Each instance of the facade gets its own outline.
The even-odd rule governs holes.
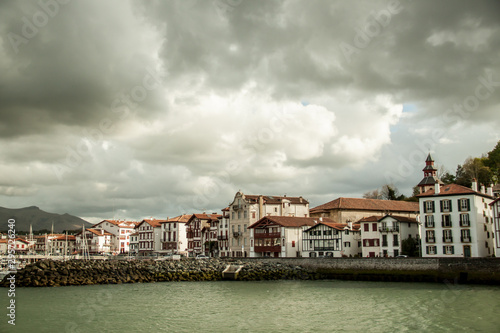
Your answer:
[[[81,232],[75,235],[76,247],[76,251],[81,254],[109,254],[112,252],[111,249],[113,245],[113,239],[114,235],[102,229],[88,228]]]
[[[494,227],[495,251],[495,255],[496,257],[500,256],[500,196],[490,203],[490,205],[492,208],[493,221]]]
[[[492,208],[489,204],[493,202],[493,197],[487,194],[483,186],[483,191],[478,191],[476,182],[474,180],[472,189],[455,184],[440,186],[437,182],[435,188],[419,195],[422,242],[422,257],[446,256],[457,257],[481,257],[492,256],[495,252],[493,215]]]
[[[402,241],[408,238],[413,238],[420,242],[420,232],[419,223],[416,219],[405,216],[389,215],[383,217],[375,216],[364,218],[359,221],[361,233],[362,253],[362,257],[396,257],[402,253]]]
[[[158,252],[161,248],[161,242],[160,244],[161,234],[161,223],[168,220],[161,220],[150,218],[152,219],[144,219],[137,225],[136,229],[138,233],[138,251],[139,255],[151,255]]]
[[[129,254],[134,255],[138,255],[139,251],[139,231],[138,233],[137,231],[131,234],[130,235],[130,242],[129,246],[130,246],[129,250]]]
[[[303,243],[302,239],[304,230],[318,224],[318,218],[302,217],[272,216],[265,216],[253,224],[248,228],[250,232],[250,257],[301,257],[303,250]]]
[[[39,235],[34,237],[34,250],[37,254],[48,255],[54,255],[56,254],[55,249],[55,247],[53,243],[53,240],[60,237],[65,236],[64,234],[46,234],[44,235]]]
[[[104,220],[92,226],[95,229],[103,229],[108,232],[115,236],[113,240],[111,251],[114,253],[128,253],[130,249],[130,235],[135,232],[135,227],[140,223],[138,222],[119,220]]]
[[[319,257],[323,256],[330,257],[352,257],[361,255],[361,246],[360,225],[351,223],[336,223],[329,219],[320,217],[318,223],[311,227],[303,230],[302,243],[302,257]]]
[[[229,207],[222,209],[222,214],[219,220],[218,236],[217,237],[218,241],[219,253],[220,257],[225,257],[230,256],[229,239]]]
[[[269,216],[298,217],[309,217],[309,202],[301,197],[274,196],[258,195],[246,195],[239,191],[236,194],[232,202],[229,206],[228,214],[229,218],[229,256],[236,257],[245,257],[249,255],[250,251],[250,233],[248,227],[264,217]]]
[[[186,228],[186,224],[191,216],[192,215],[182,215],[169,219],[163,222],[160,222],[161,226],[161,246],[160,253],[173,254],[182,254],[187,255],[188,251],[187,235]]]
[[[217,249],[217,243],[209,243],[215,239],[217,239],[217,232],[215,235],[211,235],[212,222],[218,222],[220,215],[215,213],[211,214],[201,213],[203,214],[193,214],[186,224],[186,228],[188,248],[188,256],[195,257],[200,254],[210,255],[211,245],[213,249]]]
[[[51,240],[51,244],[53,251],[54,255],[69,255],[74,253],[76,249],[76,237],[73,235],[61,235],[56,237]]]
[[[419,206],[417,202],[413,202],[389,200],[368,199],[354,198],[342,198],[342,197],[311,209],[310,213],[312,217],[325,217],[329,218],[337,223],[341,223],[356,222],[365,217],[377,216],[382,217],[388,214],[417,218],[419,211]]]
[[[29,242],[24,239],[18,237],[14,239],[13,245],[13,249],[15,252],[15,254],[26,254],[29,250]],[[8,254],[9,252],[9,243],[10,239],[8,238],[1,238],[0,241],[0,254]]]

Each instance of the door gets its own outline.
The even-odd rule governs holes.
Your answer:
[[[470,245],[464,245],[463,250],[464,248],[464,257],[471,257],[471,249]]]

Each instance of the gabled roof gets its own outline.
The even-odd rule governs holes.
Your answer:
[[[94,227],[105,222],[107,222],[122,228],[135,228],[140,222],[133,221],[117,220],[110,220],[106,219],[94,225]]]
[[[197,218],[201,220],[219,220],[217,219],[223,215],[219,214],[209,214],[204,213],[200,214],[192,214],[189,219],[188,222],[188,223]]]
[[[98,236],[112,236],[114,235],[108,232],[103,229],[100,229],[88,228],[84,230],[92,233]],[[80,232],[75,235],[81,235],[82,233],[82,231],[80,231]]]
[[[500,197],[497,198],[488,205],[493,206],[496,202],[500,202]]]
[[[284,227],[294,227],[309,226],[313,226],[319,222],[319,218],[315,217],[300,217],[278,216],[265,216],[250,226],[249,225],[248,229],[253,228],[263,227],[267,225],[271,225],[276,224],[280,225]],[[333,223],[334,221],[328,218],[323,218],[323,222],[329,222]]]
[[[75,241],[76,237],[73,235],[67,235],[62,236],[59,236],[55,238],[51,239],[54,240],[59,240],[64,241],[66,240],[71,241]]]
[[[420,223],[414,218],[403,216],[391,215],[387,215],[377,220],[380,222],[386,218],[389,217],[395,218],[394,219],[399,222],[414,223]]]
[[[243,196],[245,201],[246,201],[250,204],[254,204],[259,203],[259,199],[261,196],[263,200],[263,204],[280,204],[284,202],[289,202],[292,204],[300,204],[305,205],[309,203],[307,200],[302,197],[277,196],[263,195],[248,195],[238,192],[235,197],[239,194]]]
[[[319,206],[315,207],[310,210],[311,213],[332,210],[362,210],[371,211],[394,212],[419,212],[419,204],[416,202],[389,200],[369,199],[355,198],[345,198],[341,197]]]
[[[440,186],[439,194],[435,194],[435,189],[431,189],[421,194],[417,195],[417,197],[443,196],[458,195],[467,195],[471,194],[493,199],[493,197],[483,193],[475,191],[472,189],[461,185],[455,184],[447,184],[449,185]]]
[[[140,226],[140,225],[144,223],[148,223],[150,225],[155,228],[160,227],[161,227],[161,223],[166,222],[168,221],[163,219],[162,220],[156,219],[150,218],[152,219],[145,219],[140,222],[136,227],[136,228]]]
[[[328,222],[322,221],[324,222],[318,222],[317,224],[306,230],[307,231],[311,230],[321,225],[324,225],[331,228],[341,231],[346,230],[344,229],[349,228],[349,224],[348,223],[344,223]],[[352,231],[356,231],[360,229],[360,224],[355,223],[357,224],[352,224]]]
[[[370,217],[365,217],[359,220],[357,223],[368,222],[378,222],[378,221],[380,218],[380,216],[368,216]]]
[[[160,222],[161,223],[169,223],[173,222],[180,223],[187,223],[191,217],[193,215],[189,214],[184,214],[179,216],[171,218],[170,218],[164,221]]]

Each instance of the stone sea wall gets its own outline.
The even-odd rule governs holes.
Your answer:
[[[324,279],[362,280],[373,281],[449,282],[495,284],[500,284],[500,259],[490,258],[449,258],[434,259],[416,258],[357,258],[247,258],[235,259],[225,259],[166,261],[140,260],[127,261],[111,260],[106,261],[98,260],[71,260],[66,262],[46,260],[29,265],[16,273],[15,282],[16,287],[33,287],[79,285],[137,283],[172,281],[214,281],[221,280],[223,271],[229,264],[244,265],[236,279],[245,281],[266,280],[295,279],[307,280]],[[11,281],[6,280],[9,275],[0,282],[0,286],[8,287]]]

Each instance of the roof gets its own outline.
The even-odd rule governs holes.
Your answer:
[[[380,218],[380,216],[368,216],[370,217],[365,217],[359,220],[358,223],[367,222],[378,222],[378,221]]]
[[[138,226],[145,222],[152,226],[153,227],[161,227],[161,223],[163,222],[167,222],[167,220],[162,220],[156,219],[150,218],[152,219],[145,219],[140,222],[137,226]]]
[[[393,215],[387,214],[387,215],[380,217],[382,216],[371,216],[363,218],[358,221],[358,223],[369,222],[379,222],[386,218],[387,217],[391,217],[400,222],[415,223],[420,223],[414,218],[413,218],[405,216]]]
[[[104,220],[94,225],[95,226],[96,226],[104,222],[107,222],[120,227],[123,228],[135,228],[140,222],[133,221],[117,220]]]
[[[319,218],[315,217],[301,217],[279,216],[265,216],[247,228],[253,228],[262,227],[271,224],[276,224],[280,225],[284,227],[296,227],[309,226],[313,226],[319,222]],[[324,222],[329,222],[333,223],[334,221],[328,218],[322,218]]]
[[[172,218],[168,219],[165,221],[161,221],[160,223],[176,222],[181,223],[187,223],[192,215],[190,214],[185,214]]]
[[[341,197],[319,206],[315,207],[310,210],[311,213],[332,210],[364,210],[368,211],[411,212],[419,212],[419,204],[416,202],[389,200],[369,199],[353,198],[345,198]]]
[[[53,238],[51,239],[53,240],[62,240],[75,241],[76,239],[77,238],[73,235],[62,235],[64,236],[60,236]]]
[[[496,202],[500,202],[500,197],[497,198],[488,205],[493,206]]]
[[[222,216],[221,214],[209,214],[204,213],[200,214],[192,214],[189,219],[188,222],[189,222],[194,219],[197,218],[201,220],[218,220],[219,217],[223,217]]]
[[[349,227],[349,224],[347,223],[326,222],[325,222],[320,222],[308,229],[306,231],[310,230],[320,225],[324,225],[334,229],[342,231]],[[352,224],[352,229],[350,230],[356,231],[360,229],[360,224],[356,223],[357,224]]]
[[[309,204],[309,202],[305,199],[300,196],[301,197],[290,197],[285,195],[283,196],[256,195],[246,195],[238,191],[237,196],[239,192],[244,197],[245,201],[249,202],[251,204],[259,203],[259,198],[262,197],[264,205],[265,204],[280,204],[284,202],[288,202],[288,201],[292,204]]]
[[[424,177],[419,183],[417,186],[435,185],[436,182],[439,182],[439,184],[445,184],[435,176],[427,176],[429,177]]]
[[[103,229],[100,229],[88,228],[84,230],[87,231],[88,231],[98,236],[104,235],[107,236],[112,236],[112,234],[108,232]],[[81,232],[80,232],[75,235],[80,235],[83,233]]]
[[[494,198],[484,193],[475,191],[472,189],[461,185],[455,184],[447,184],[449,185],[440,186],[439,194],[435,194],[435,189],[431,189],[421,194],[417,195],[417,197],[443,196],[458,195],[469,195],[467,194],[477,195],[488,198]]]
[[[495,185],[493,187],[493,191],[496,192],[500,192],[500,184]]]

